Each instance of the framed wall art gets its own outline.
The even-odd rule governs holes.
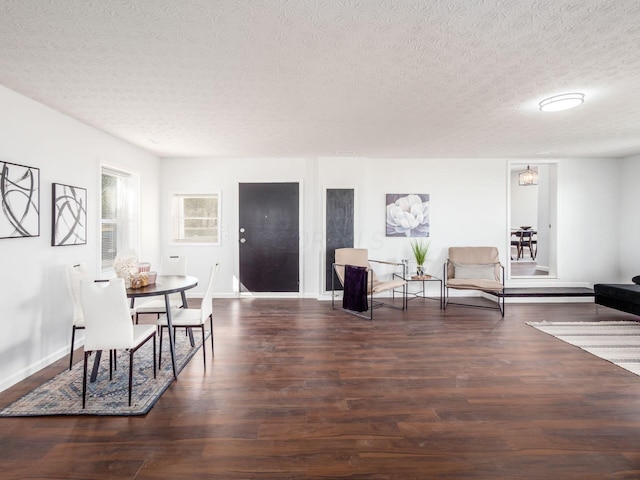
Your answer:
[[[62,184],[52,183],[52,246],[57,246],[80,245],[86,244],[87,236],[87,193],[86,189]]]
[[[40,172],[38,168],[0,161],[0,238],[36,237],[40,235]]]
[[[386,194],[386,237],[429,237],[430,233],[429,224],[429,194]]]

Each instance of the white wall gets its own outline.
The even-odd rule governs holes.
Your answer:
[[[566,281],[594,283],[620,281],[619,261],[620,215],[620,194],[621,160],[580,159],[568,159],[559,161],[558,170],[558,277]]]
[[[323,218],[324,188],[356,188],[356,233],[355,246],[369,248],[371,258],[394,260],[410,258],[409,239],[385,237],[385,193],[429,193],[431,205],[431,252],[427,265],[428,273],[440,276],[448,246],[479,245],[497,245],[504,264],[508,258],[509,223],[507,217],[507,159],[405,159],[320,158],[316,159],[165,159],[161,160],[163,224],[168,217],[167,199],[170,192],[181,191],[195,193],[222,191],[222,227],[224,232],[221,247],[171,247],[167,244],[168,232],[162,230],[163,254],[186,254],[193,269],[189,272],[203,279],[209,264],[218,259],[223,262],[218,293],[233,296],[232,277],[238,273],[237,258],[237,191],[239,181],[302,181],[303,203],[303,294],[311,298],[322,294],[324,227]],[[558,250],[558,278],[538,280],[546,285],[586,285],[619,278],[618,255],[618,187],[620,175],[620,160],[560,159],[559,163]],[[528,284],[531,280],[515,279],[509,283],[515,287]]]
[[[640,182],[640,156],[636,156],[621,161],[621,173],[619,207],[621,221],[620,232],[619,256],[618,260],[619,268],[619,281],[623,283],[629,283],[631,278],[640,274],[640,206],[638,186]]]
[[[323,188],[336,188],[344,185],[346,178],[356,189],[356,201],[357,209],[355,246],[370,249],[370,258],[399,261],[404,258],[412,258],[408,238],[385,237],[386,193],[426,193],[430,195],[430,252],[426,268],[428,273],[439,276],[446,256],[448,246],[476,245],[501,245],[506,227],[506,186],[504,182],[506,161],[491,159],[402,159],[335,159],[322,159],[319,168],[319,182]],[[323,226],[318,222],[318,229]],[[324,201],[320,196],[318,202]]]
[[[0,317],[3,333],[0,337],[0,390],[4,389],[68,353],[71,333],[71,305],[64,278],[64,268],[69,264],[86,262],[94,273],[98,276],[99,244],[99,226],[98,219],[100,179],[98,166],[103,162],[140,173],[142,205],[141,232],[141,253],[147,258],[157,258],[159,252],[157,234],[159,229],[156,209],[159,196],[159,168],[157,158],[5,88],[0,86],[0,160],[40,168],[40,237],[0,239]],[[86,188],[88,192],[88,240],[86,245],[78,246],[51,247],[51,184],[55,182]]]
[[[302,247],[306,258],[313,255],[311,248],[313,233],[313,221],[316,217],[315,186],[315,161],[302,158],[288,159],[161,159],[161,180],[160,221],[161,255],[183,255],[187,257],[187,269],[189,274],[202,279],[207,277],[211,265],[220,261],[220,270],[216,286],[216,295],[233,295],[233,277],[238,278],[238,184],[246,182],[300,182],[300,194],[302,206]],[[217,193],[221,193],[221,241],[219,246],[196,246],[174,245],[169,244],[170,195],[174,193]],[[306,262],[302,266],[301,282],[305,291],[315,291],[309,286],[316,284],[315,264]],[[205,284],[201,284],[190,292],[190,296],[204,293]]]

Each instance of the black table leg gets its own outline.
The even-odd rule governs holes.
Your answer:
[[[171,310],[170,299],[169,294],[165,294],[165,303],[166,313],[168,328],[168,334],[170,346],[171,358],[174,377],[177,381],[177,370],[175,358],[175,349],[172,320],[171,317]]]

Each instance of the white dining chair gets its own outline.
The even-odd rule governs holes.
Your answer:
[[[76,331],[85,328],[85,324],[80,299],[80,282],[90,279],[86,263],[80,263],[73,265],[69,265],[66,270],[66,281],[72,302],[73,309],[72,320],[72,331],[69,360],[69,368],[71,371],[73,364],[73,357],[75,342]],[[130,308],[129,312],[132,320],[135,314],[135,308]]]
[[[160,275],[174,275],[187,276],[187,265],[185,256],[168,256],[161,259]],[[165,297],[156,297],[149,299],[135,307],[135,322],[137,325],[139,314],[155,314],[158,319],[160,315],[166,313]],[[186,308],[186,305],[183,305],[182,297],[179,293],[169,295],[171,308]]]
[[[213,292],[219,269],[219,263],[216,263],[211,269],[206,289],[200,308],[182,308],[171,311],[171,320],[174,331],[168,333],[175,335],[176,328],[200,328],[202,335],[202,343],[204,366],[206,370],[205,328],[206,322],[209,319],[211,338],[212,358],[214,354],[214,337],[213,328],[212,305]],[[158,318],[158,325],[160,329],[159,366],[161,361],[163,330],[168,328],[168,323],[166,313]]]
[[[80,298],[85,325],[85,334],[82,403],[84,409],[86,404],[87,376],[88,360],[92,353],[98,351],[108,351],[124,349],[129,351],[129,380],[128,399],[130,407],[132,399],[133,369],[133,358],[136,351],[149,340],[153,338],[153,355],[152,359],[154,374],[156,378],[156,325],[134,325],[131,320],[130,310],[127,300],[124,279],[120,278],[115,279],[94,282],[87,280],[80,282]],[[114,355],[110,355],[110,380],[112,377]]]
[[[80,299],[80,283],[89,278],[86,262],[74,265],[69,265],[66,270],[66,281],[72,302],[73,309],[72,320],[72,331],[70,351],[69,369],[71,370],[73,365],[73,358],[76,330],[85,328],[85,324]]]

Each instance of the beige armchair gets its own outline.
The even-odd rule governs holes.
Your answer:
[[[444,280],[444,309],[450,303],[455,305],[474,306],[485,308],[497,308],[491,306],[465,304],[449,302],[449,289],[468,290],[477,290],[495,296],[497,300],[497,307],[504,317],[504,266],[500,263],[498,249],[494,247],[450,247],[448,259],[444,266],[443,276]]]
[[[343,310],[373,320],[373,309],[384,305],[404,310],[406,306],[407,287],[405,265],[401,263],[373,260],[368,258],[368,250],[359,248],[343,248],[335,250],[335,262],[333,266],[339,281],[344,290],[343,297]],[[345,284],[347,266],[359,267],[366,269],[366,288],[362,289],[363,298],[360,298],[360,302],[363,306],[362,312],[345,307],[345,301],[349,293],[350,286]],[[402,289],[401,308],[393,304],[375,301],[373,295],[392,290]],[[396,271],[392,275],[392,280],[380,280],[371,266],[372,263],[380,265],[392,266]],[[336,290],[332,280],[332,308],[336,309],[335,304]],[[365,311],[369,311],[369,315],[362,314]]]

